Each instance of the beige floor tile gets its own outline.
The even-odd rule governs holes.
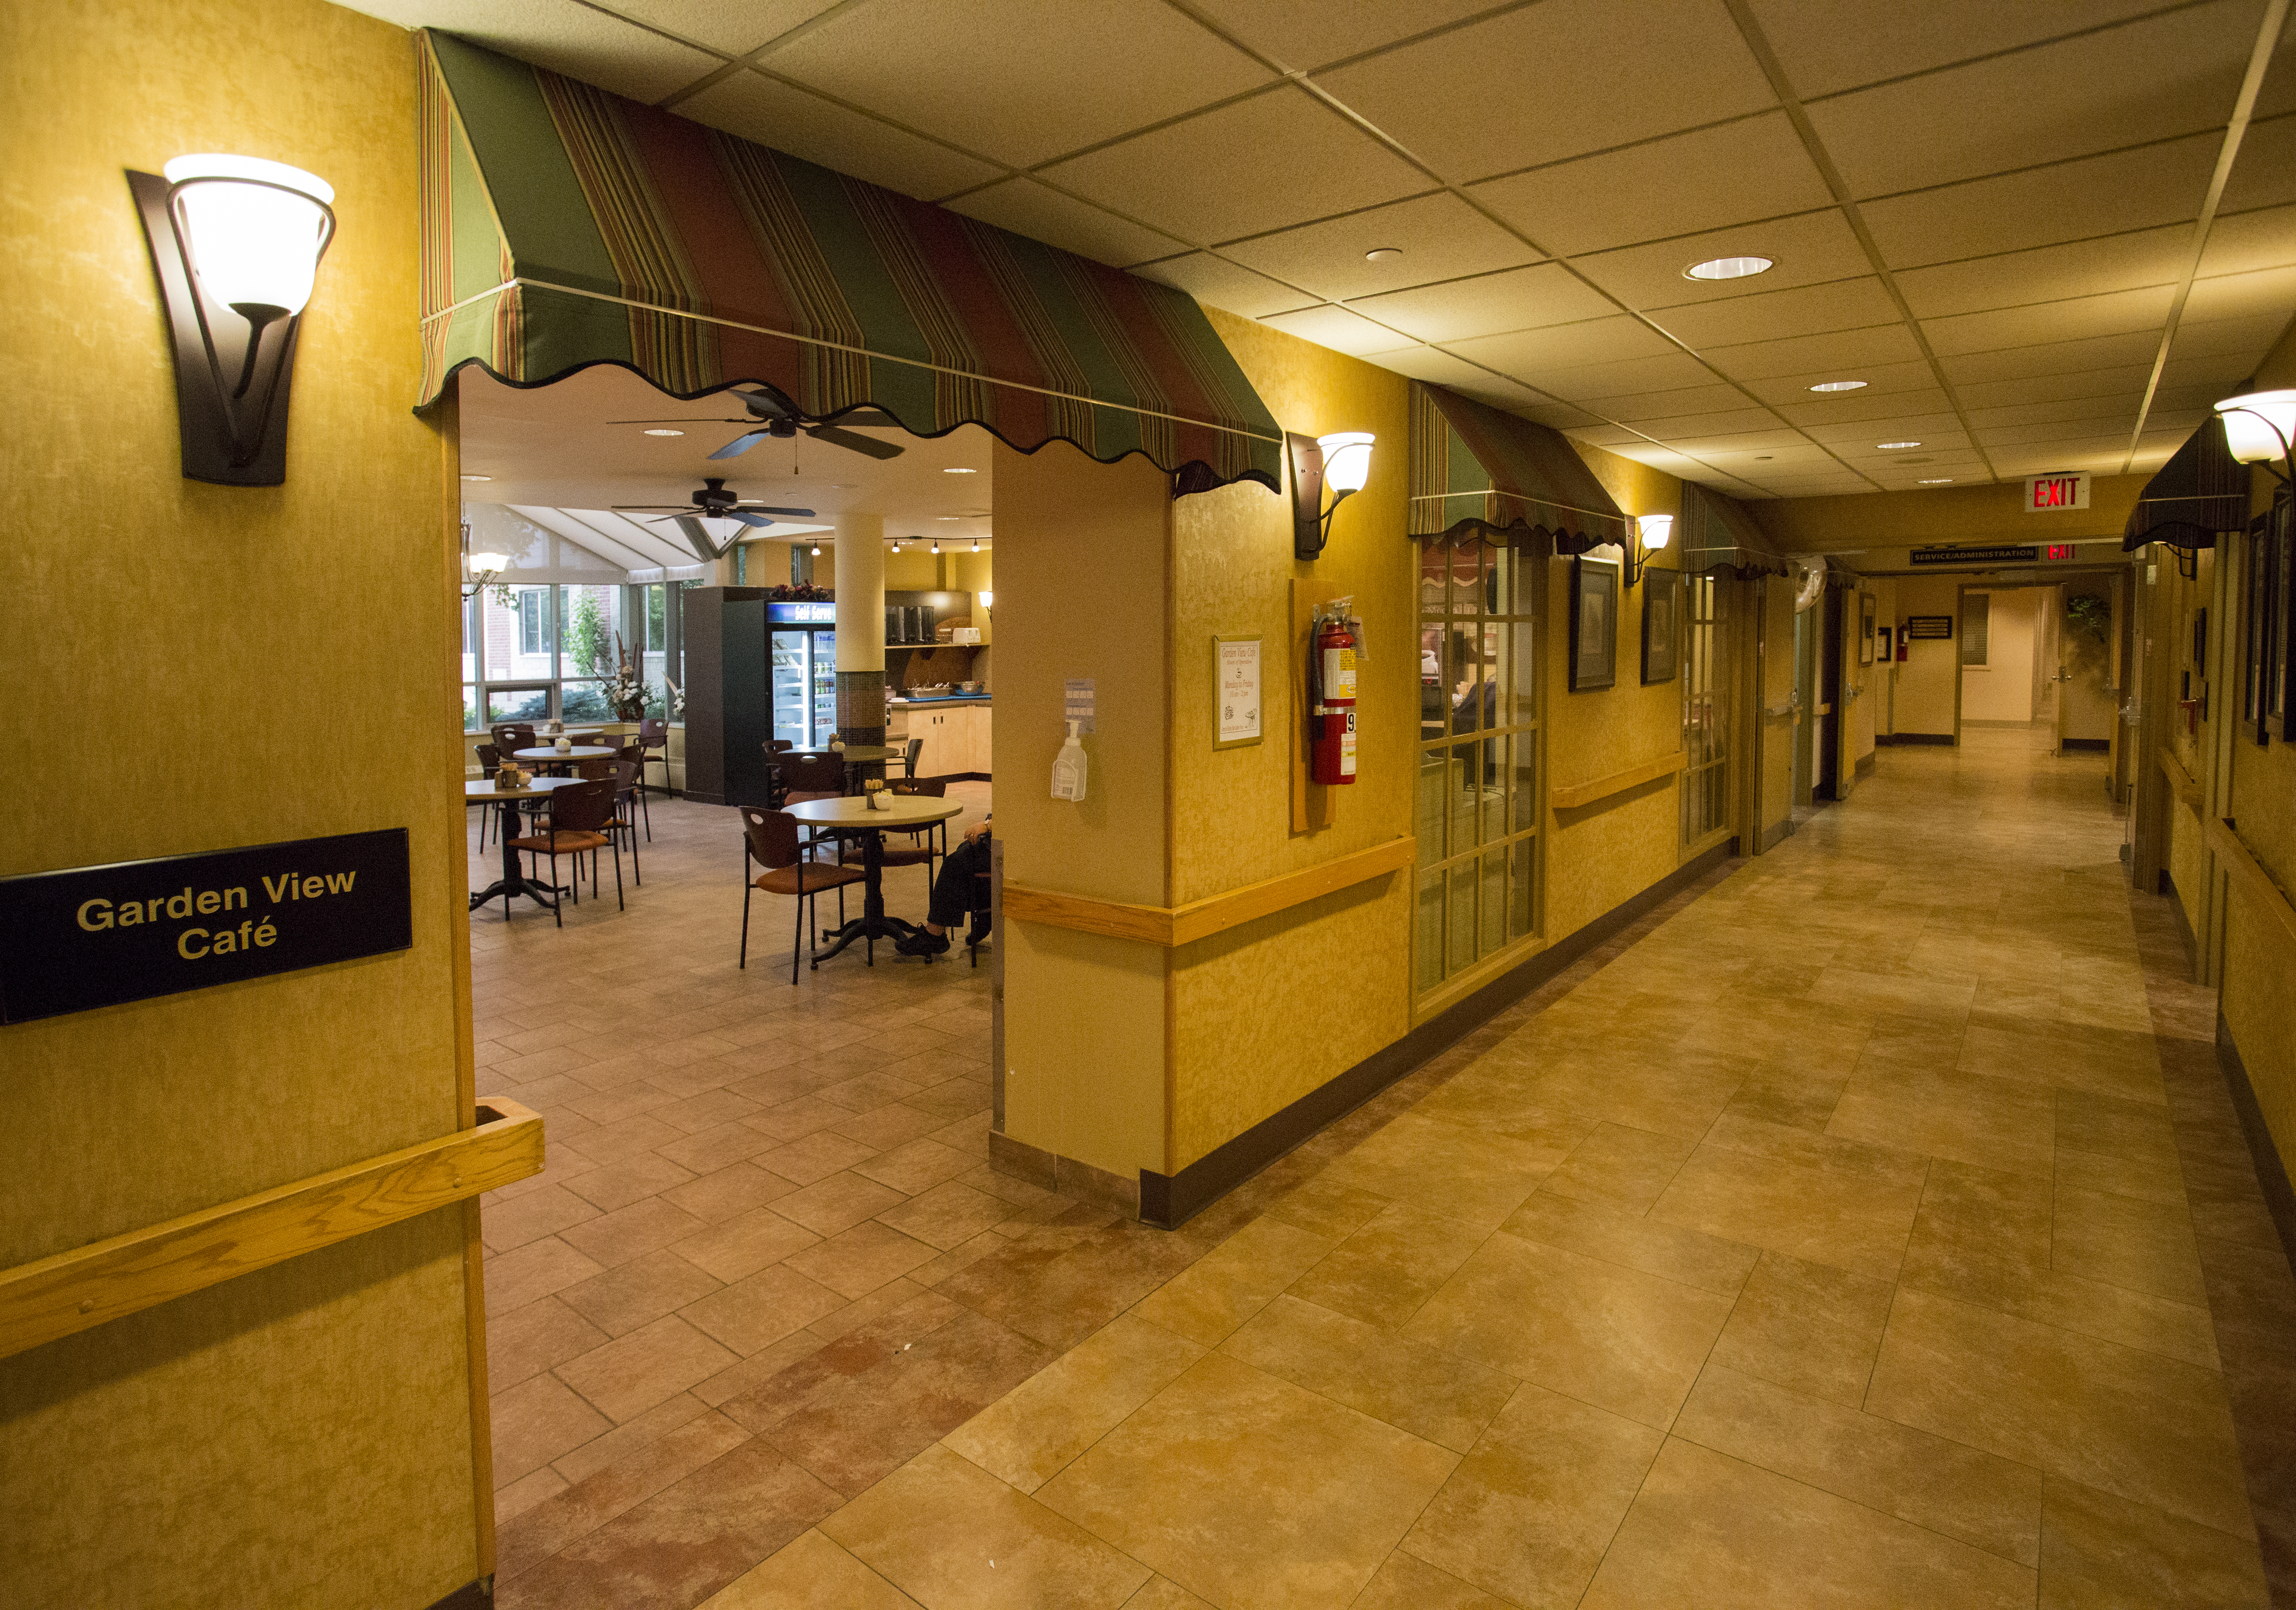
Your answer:
[[[2060,1185],[2056,1190],[2051,1260],[2054,1269],[2101,1282],[2129,1287],[2182,1302],[2204,1306],[2207,1299],[2188,1211],[2181,1201],[2171,1206],[2132,1197]]]
[[[1353,1605],[1350,1610],[1510,1610],[1509,1602],[1494,1598],[1399,1548],[1390,1555]]]
[[[1899,1606],[1951,1606],[1955,1610],[2023,1610],[2034,1603],[2034,1571],[1802,1483],[1677,1439],[1669,1439],[1581,1603],[1590,1610],[1645,1610],[1654,1606],[1696,1605],[1703,1610],[1773,1610],[1785,1604],[1816,1610],[1887,1610]]]
[[[1692,1047],[1641,1051],[1606,1045],[1603,1049],[1580,1053],[1534,1075],[1526,1094],[1538,1107],[1641,1129],[1696,1138],[1714,1121],[1753,1071],[1751,1061]],[[1718,1037],[1705,1043],[1731,1043]]]
[[[1906,1154],[1766,1123],[1717,1124],[1652,1209],[1652,1218],[1718,1236],[1877,1277],[1894,1277],[1918,1207],[1926,1162]]]
[[[818,1524],[826,1536],[931,1610],[1090,1610],[1094,1606],[1119,1607],[1148,1581],[1151,1572],[1070,1521],[937,1443]]]
[[[784,1337],[843,1306],[847,1299],[787,1265],[772,1265],[679,1309],[679,1317],[744,1358],[761,1351]]]
[[[916,1603],[816,1530],[810,1530],[704,1602],[700,1610],[921,1610]]]
[[[1232,1359],[1212,1353],[1200,1361],[1039,1491],[1039,1499],[1214,1605],[1345,1604],[1361,1590],[1456,1464],[1458,1456]]]
[[[1203,1600],[1168,1579],[1155,1575],[1125,1603],[1125,1610],[1213,1610]]]
[[[1962,1072],[2043,1084],[2087,1094],[2164,1105],[2165,1091],[2151,1034],[2008,1017],[1989,1020],[1980,1014],[1973,1017],[1964,1036],[1958,1067]]]
[[[2054,1179],[2059,1186],[2128,1196],[2179,1209],[2187,1205],[2187,1190],[2183,1171],[2173,1159],[2165,1163],[2087,1152],[2061,1143],[2055,1146]]]
[[[1861,1072],[1851,1080],[1824,1129],[1827,1135],[2007,1171],[2047,1175],[2053,1167],[2054,1114],[2052,1091],[2031,1084],[1959,1073],[1947,1067],[1915,1072]]]
[[[1647,1212],[1697,1145],[1695,1139],[1603,1122],[1578,1145],[1539,1187],[1541,1192],[1585,1202],[1606,1203],[1638,1214]]]
[[[1937,1023],[1957,1022],[1968,1014],[1976,989],[1976,980],[1930,976],[1921,973],[1878,973],[1837,963],[1822,970],[1811,991],[1814,998],[1851,1010],[1917,1016]]]
[[[616,1423],[627,1421],[735,1362],[737,1356],[673,1313],[558,1367],[556,1376]]]
[[[2042,1610],[2265,1610],[2270,1602],[2260,1558],[2253,1543],[2054,1475],[2047,1479],[2039,1602]]]
[[[1011,1206],[996,1198],[950,1179],[877,1214],[878,1221],[944,1252],[964,1243],[1010,1217]]]
[[[1221,1351],[1443,1447],[1464,1452],[1514,1392],[1513,1378],[1397,1337],[1373,1326],[1293,1298],[1279,1297],[1222,1343]]]
[[[1551,1246],[1500,1234],[1485,1243],[1402,1330],[1405,1336],[1664,1430],[1679,1408],[1732,1308],[1731,1299]]]
[[[907,1199],[903,1193],[850,1172],[840,1172],[824,1178],[778,1201],[772,1211],[824,1237],[834,1235]]]
[[[2215,1372],[1917,1290],[1899,1290],[1865,1404],[1867,1411],[2160,1507],[2241,1538],[2254,1535],[2224,1381]]]
[[[1389,1208],[1389,1201],[1377,1194],[1329,1183],[1318,1177],[1270,1203],[1267,1214],[1337,1242],[1353,1234]]]
[[[1815,1399],[1710,1362],[1675,1425],[1673,1435],[1876,1509],[2028,1566],[2038,1565],[2042,1525],[2042,1472],[1848,1407]]]
[[[2058,1146],[2151,1164],[2163,1170],[2177,1167],[2179,1160],[2175,1132],[2164,1105],[2062,1088],[2055,1093]]]
[[[1889,1313],[1894,1288],[1890,1281],[1765,1251],[1742,1292],[1710,1356],[1711,1361],[1815,1397],[1855,1407],[1863,1401]]]
[[[783,1217],[770,1208],[756,1208],[675,1244],[671,1251],[720,1280],[736,1280],[815,1244],[822,1238],[814,1232]]]
[[[788,1259],[785,1266],[848,1299],[858,1299],[933,1260],[937,1250],[882,1223],[866,1220]]]
[[[1208,1347],[1218,1344],[1333,1248],[1333,1241],[1279,1220],[1263,1217],[1249,1225],[1140,1302],[1134,1310],[1141,1318]]]
[[[1502,1226],[1508,1234],[1611,1261],[1724,1296],[1736,1296],[1761,1255],[1755,1248],[1658,1221],[1608,1205],[1548,1195],[1551,1179]]]
[[[1531,1384],[1522,1386],[1406,1534],[1403,1550],[1462,1581],[1525,1606],[1573,1606],[1588,1582],[1664,1440],[1660,1432]]]
[[[1289,1294],[1390,1329],[1406,1322],[1489,1235],[1488,1228],[1404,1205],[1393,1205],[1366,1223],[1290,1286]]]
[[[675,1253],[659,1253],[619,1266],[564,1289],[557,1298],[611,1336],[624,1335],[718,1290],[721,1281]]]
[[[1419,1114],[1483,1132],[1505,1135],[1541,1149],[1545,1162],[1557,1163],[1595,1128],[1595,1121],[1540,1105],[1528,1094],[1530,1081],[1538,1064],[1519,1055],[1501,1054],[1485,1056],[1449,1079],[1414,1106]]]
[[[1751,1073],[1726,1105],[1725,1115],[1821,1132],[1829,1121],[1849,1082],[1846,1069],[1839,1075],[1801,1067],[1763,1066]]]
[[[1203,1347],[1128,1315],[1119,1318],[943,1439],[947,1446],[1024,1493],[1032,1493],[1106,1433],[1175,1379],[1205,1352]]]
[[[1496,1226],[1524,1199],[1552,1170],[1551,1148],[1477,1132],[1406,1112],[1335,1162],[1321,1177],[1327,1185],[1364,1190],[1426,1211],[1487,1227]]]

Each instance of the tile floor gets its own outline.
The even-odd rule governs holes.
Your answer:
[[[2261,1606],[2293,1557],[2296,1293],[2212,1059],[2213,998],[2187,984],[2165,903],[2127,892],[2097,760],[2051,758],[2016,732],[1975,734],[1963,750],[1883,750],[1876,776],[1767,858],[1713,875],[1172,1235],[1032,1189],[986,1169],[986,973],[841,957],[791,990],[775,941],[734,972],[737,844],[721,810],[657,806],[648,881],[628,908],[472,924],[482,1084],[548,1113],[550,1169],[486,1203],[502,1602],[520,1606]],[[894,875],[896,910],[921,904],[922,874]]]

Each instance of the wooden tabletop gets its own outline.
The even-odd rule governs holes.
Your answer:
[[[579,783],[584,779],[562,777],[533,777],[524,788],[511,790],[500,789],[492,778],[465,782],[466,804],[474,803],[524,801],[545,797],[555,789]]]
[[[849,745],[840,750],[827,748],[794,749],[779,752],[775,758],[836,758],[856,763],[873,762],[896,758],[906,752],[902,747],[869,745]]]
[[[964,803],[928,795],[893,795],[890,809],[870,809],[861,795],[793,802],[783,808],[800,821],[819,826],[882,829],[906,828],[946,820],[962,813]]]
[[[562,752],[550,745],[513,751],[515,760],[542,762],[578,760],[608,757],[616,754],[616,750],[603,746],[574,745]]]

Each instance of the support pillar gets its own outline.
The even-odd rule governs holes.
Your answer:
[[[834,577],[836,644],[837,721],[840,735],[848,744],[882,745],[886,731],[883,518],[879,514],[850,513],[838,516],[835,522]]]

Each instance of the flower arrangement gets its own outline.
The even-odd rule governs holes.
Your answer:
[[[807,583],[797,583],[774,586],[766,589],[768,600],[775,602],[833,602],[833,591]]]
[[[615,637],[617,667],[604,690],[606,699],[614,710],[619,719],[625,721],[636,721],[644,719],[646,694],[636,652],[625,647],[618,632]]]
[[[669,693],[668,708],[671,719],[683,720],[685,711],[685,696],[681,687],[674,682],[665,682]]]

